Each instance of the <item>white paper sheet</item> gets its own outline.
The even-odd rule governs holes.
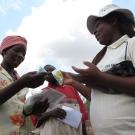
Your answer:
[[[63,120],[59,119],[59,120],[75,128],[79,128],[78,127],[81,121],[82,117],[82,113],[81,113],[78,111],[72,108],[66,106],[62,106],[62,110],[63,108],[66,112],[66,116],[65,119],[61,119]]]

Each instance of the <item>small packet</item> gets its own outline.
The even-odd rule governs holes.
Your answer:
[[[38,71],[39,73],[43,72],[47,72],[46,71],[44,68],[40,67],[39,67]]]
[[[63,76],[61,71],[56,69],[56,70],[53,71],[52,74],[54,78],[55,78],[59,85],[62,85],[64,80]]]

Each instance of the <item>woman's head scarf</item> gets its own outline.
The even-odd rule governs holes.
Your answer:
[[[17,45],[21,45],[25,47],[26,49],[27,47],[27,40],[23,37],[14,35],[12,36],[8,36],[4,38],[0,46],[0,52],[2,55],[3,50],[7,49],[12,46]]]

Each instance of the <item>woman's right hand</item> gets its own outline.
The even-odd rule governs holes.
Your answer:
[[[50,118],[57,118],[64,119],[66,117],[66,113],[63,109],[59,108],[55,108],[57,109],[54,109],[48,112],[46,112],[43,114],[42,115],[38,120],[37,125],[36,123],[36,128],[40,127],[40,126]]]
[[[74,87],[74,86],[76,83],[77,81],[79,83],[77,78],[74,77],[77,77],[76,74],[75,74],[68,72],[62,72],[63,74],[64,80],[63,84],[66,85],[70,85]]]
[[[44,72],[39,73],[35,71],[36,72],[30,72],[24,75],[19,79],[21,82],[21,83],[24,87],[35,88],[43,84],[45,80],[45,77],[46,73]]]
[[[66,113],[63,109],[59,108],[58,108],[51,110],[49,113],[50,117],[58,118],[63,119],[66,117]]]
[[[64,79],[64,80],[63,84],[66,85],[72,85],[73,81],[74,81],[72,75],[68,72],[62,72]]]
[[[43,113],[48,109],[49,105],[48,99],[43,99],[41,100],[40,100],[34,103],[31,114],[37,115],[41,115],[39,114]]]

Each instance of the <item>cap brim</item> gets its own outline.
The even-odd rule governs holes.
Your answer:
[[[90,15],[87,20],[87,27],[91,34],[94,34],[95,28],[95,23],[97,19],[98,17],[99,19],[99,17],[92,15]]]
[[[107,14],[100,16],[90,15],[87,20],[87,27],[91,34],[93,34],[95,30],[95,25],[96,21],[98,18],[102,18],[110,14],[110,13],[117,12],[122,14],[126,17],[134,22],[134,16],[132,12],[130,10],[126,9],[119,9],[112,11]]]

